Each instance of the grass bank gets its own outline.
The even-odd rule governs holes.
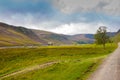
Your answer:
[[[107,56],[112,52],[114,51],[117,46],[118,45],[112,44],[114,45],[108,44],[107,43],[106,50],[104,50],[102,46],[94,45],[89,45],[71,46],[52,46],[35,48],[27,49],[29,48],[15,49],[1,49],[0,52],[0,76],[5,76],[3,75],[9,74],[13,72],[21,70],[27,67],[32,66],[39,64],[41,64],[52,61],[60,61],[60,62],[44,69],[43,69],[32,71],[28,73],[20,74],[3,79],[4,80],[85,80],[91,72],[93,72],[100,63],[102,59],[103,59]]]

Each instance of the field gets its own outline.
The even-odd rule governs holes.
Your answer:
[[[104,58],[106,57],[112,52],[116,49],[117,45],[115,44],[107,44],[105,51],[102,46],[96,45],[92,44],[94,45],[87,45],[69,46],[51,46],[35,48],[29,48],[11,49],[0,49],[0,77],[4,76],[8,74],[22,70],[28,67],[37,65],[38,64],[43,64],[49,62],[55,61],[59,63],[57,63],[42,69],[35,70],[28,72],[20,74],[15,74],[17,75],[12,76],[2,79],[3,80],[86,80],[90,74],[94,71]]]

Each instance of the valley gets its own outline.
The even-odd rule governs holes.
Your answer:
[[[120,80],[120,22],[120,0],[0,0],[0,80]]]
[[[93,43],[94,41],[94,39],[93,34],[86,34],[70,35],[66,35],[54,33],[40,30],[27,29],[27,28],[16,26],[9,25],[4,23],[0,23],[0,46],[23,46],[38,45],[38,46],[41,45],[47,45],[49,41],[50,42],[54,43],[54,45],[70,44],[80,44]]]
[[[109,35],[112,41],[112,44],[111,42],[106,44],[106,49],[104,49],[102,45],[100,45],[94,44],[94,34],[83,34],[69,35],[59,34],[51,32],[40,30],[29,29],[22,27],[10,25],[4,23],[0,23],[0,80],[50,80],[87,80],[90,76],[98,67],[103,61],[106,58],[117,48],[117,44],[120,40],[119,37],[120,31],[116,32],[108,32],[107,35]],[[47,43],[51,42],[52,44],[50,45]]]

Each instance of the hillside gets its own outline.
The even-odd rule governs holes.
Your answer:
[[[94,34],[76,34],[78,35],[73,35],[68,37],[69,39],[79,44],[80,44],[93,43],[94,41]]]
[[[114,38],[115,43],[116,42],[120,42],[120,30],[117,31],[119,32],[117,32],[115,37]]]
[[[38,37],[46,42],[51,42],[56,45],[63,44],[72,44],[73,42],[73,41],[67,38],[67,35],[59,34],[54,33],[40,30],[32,30]]]
[[[40,42],[38,42],[37,37],[38,36],[34,36],[36,35],[30,30],[22,27],[17,27],[10,25],[2,23],[0,23],[0,46],[11,46],[26,45],[33,45],[40,44]]]
[[[74,35],[67,37],[74,42],[78,43],[79,44],[83,44],[94,43],[95,39],[94,41],[94,34],[76,34],[78,35]],[[110,37],[111,37],[115,36],[116,32],[109,32],[106,34]]]
[[[38,30],[31,30],[37,34],[37,36],[40,36],[38,37],[48,42],[53,42],[55,44],[73,44],[77,43],[79,44],[83,44],[86,43],[84,44],[89,43],[93,43],[94,41],[94,34],[82,34],[72,35],[68,35],[58,34],[50,32]]]
[[[59,34],[51,32],[40,30],[28,29],[20,26],[16,26],[10,25],[3,23],[0,22],[0,46],[11,46],[26,45],[46,45],[50,42],[51,42],[55,45],[71,44],[82,44],[93,43],[94,41],[94,34],[81,34],[71,35],[67,35]],[[108,35],[112,37],[117,33],[114,32],[108,32]],[[119,37],[119,34],[118,35]]]
[[[83,43],[90,43],[94,41],[93,36],[93,34],[82,34],[72,35],[68,35],[58,34],[46,31],[38,30],[28,29],[23,27],[10,25],[0,22],[0,46],[11,46],[26,45],[38,45],[43,44],[41,45],[46,45],[49,43],[47,42],[51,42],[55,45],[66,44]]]
[[[119,29],[117,33],[120,33],[120,29]]]
[[[47,42],[53,42],[55,44],[75,44],[73,43],[82,44],[93,43],[94,41],[94,34],[82,34],[70,35],[66,35],[54,33],[46,31],[38,30],[32,30],[38,37],[39,35],[39,38]],[[115,36],[116,32],[108,32],[107,35],[111,37]]]

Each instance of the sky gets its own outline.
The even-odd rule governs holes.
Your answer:
[[[120,1],[118,0],[0,0],[0,22],[8,23],[8,24],[12,25],[21,26],[32,29],[36,29],[54,32],[57,33],[71,35],[77,34],[90,33],[94,34],[99,27],[102,26],[106,26],[108,31],[113,32],[118,30],[119,28],[120,30]]]

